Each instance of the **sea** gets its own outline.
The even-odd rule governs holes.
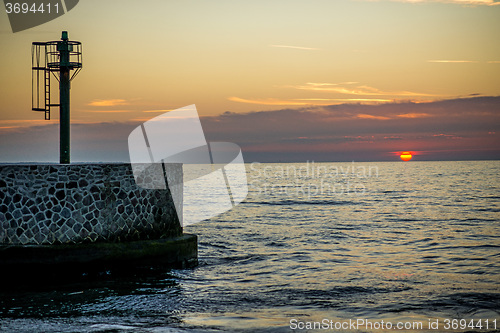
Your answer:
[[[394,331],[429,332],[500,332],[500,161],[386,162],[323,163],[308,161],[302,163],[246,163],[249,194],[246,199],[232,209],[212,218],[185,227],[184,231],[199,236],[199,266],[188,269],[156,270],[146,273],[121,276],[106,275],[93,281],[76,281],[32,288],[19,288],[14,285],[0,290],[0,332],[330,332],[379,332]]]

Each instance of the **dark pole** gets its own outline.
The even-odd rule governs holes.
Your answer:
[[[58,49],[60,57],[60,164],[70,164],[70,74],[70,65],[69,61],[70,47],[68,43],[68,35],[67,31],[62,31],[62,41],[58,43]]]

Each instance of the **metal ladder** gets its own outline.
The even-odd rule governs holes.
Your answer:
[[[47,69],[44,70],[45,97],[45,120],[50,120],[50,106],[51,108],[50,101],[50,71]]]

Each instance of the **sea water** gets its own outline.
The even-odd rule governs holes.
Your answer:
[[[452,162],[316,163],[309,162],[292,164],[246,164],[249,189],[248,198],[233,209],[214,218],[186,227],[185,231],[199,236],[199,266],[193,269],[162,271],[149,274],[116,277],[110,276],[96,281],[20,290],[14,286],[0,292],[0,331],[33,332],[175,332],[179,331],[244,332],[365,331],[394,331],[400,327],[405,331],[500,331],[500,161]]]

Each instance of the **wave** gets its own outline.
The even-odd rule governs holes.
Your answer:
[[[305,201],[297,200],[284,200],[282,201],[245,201],[246,204],[259,205],[283,206],[296,205],[323,205],[327,206],[334,205],[360,205],[360,202],[348,201],[344,201],[322,200],[309,200]]]

